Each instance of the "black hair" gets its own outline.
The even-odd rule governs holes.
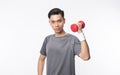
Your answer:
[[[48,18],[50,18],[51,15],[54,15],[61,14],[61,15],[64,19],[64,11],[58,8],[54,8],[50,10],[48,14]]]

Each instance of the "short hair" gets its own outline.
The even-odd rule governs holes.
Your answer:
[[[64,11],[58,8],[54,8],[50,10],[48,14],[48,18],[52,17],[50,16],[52,15],[56,15],[61,14],[61,15],[64,19]]]

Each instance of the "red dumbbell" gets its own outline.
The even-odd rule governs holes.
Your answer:
[[[71,25],[71,29],[73,32],[77,32],[78,30],[78,25],[77,24],[73,24]],[[85,25],[84,21],[79,21],[79,22],[82,26],[83,29],[85,26]]]

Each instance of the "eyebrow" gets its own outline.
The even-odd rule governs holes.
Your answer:
[[[49,20],[52,21],[60,21],[64,19],[59,19],[57,20]]]

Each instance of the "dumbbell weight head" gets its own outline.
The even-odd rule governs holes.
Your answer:
[[[73,32],[77,32],[78,31],[78,27],[77,24],[73,24],[71,25],[71,29]]]
[[[71,29],[73,32],[77,32],[78,30],[78,25],[77,24],[73,24],[71,25]],[[81,23],[83,29],[85,27],[85,23],[83,21],[79,21],[77,22]]]
[[[85,25],[84,21],[79,21],[79,23],[81,23],[83,29],[85,26]]]

